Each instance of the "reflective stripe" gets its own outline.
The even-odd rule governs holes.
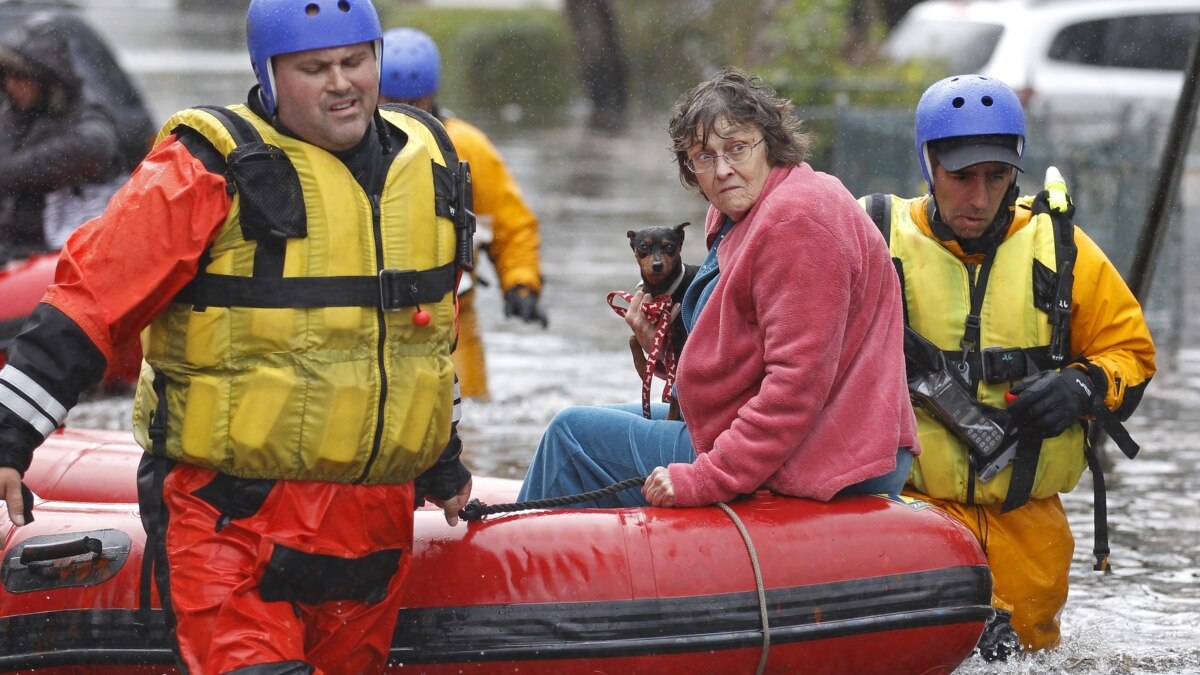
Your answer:
[[[47,436],[55,431],[65,417],[67,410],[43,388],[25,374],[10,365],[6,365],[0,372],[0,383],[6,386],[0,387],[0,402],[40,432],[43,436]]]
[[[461,420],[462,412],[462,400],[460,383],[456,375],[454,379],[453,390],[452,423],[456,424]]]

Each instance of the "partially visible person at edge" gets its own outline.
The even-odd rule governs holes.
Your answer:
[[[915,111],[916,150],[930,193],[910,200],[890,195],[890,251],[900,267],[909,326],[945,352],[950,363],[968,363],[969,385],[980,402],[1009,411],[1020,433],[1033,435],[1027,471],[1034,476],[1028,498],[1009,494],[1020,459],[985,482],[978,479],[976,461],[960,440],[924,409],[916,409],[922,453],[913,466],[907,493],[940,506],[974,532],[988,557],[994,580],[993,602],[998,611],[980,641],[980,653],[989,660],[1007,657],[1019,648],[1030,651],[1052,648],[1060,642],[1059,616],[1068,596],[1068,572],[1075,544],[1058,493],[1072,491],[1086,466],[1084,417],[1103,405],[1123,421],[1135,410],[1154,371],[1155,348],[1138,302],[1104,253],[1081,229],[1069,224],[1076,251],[1070,297],[1069,342],[1061,364],[1046,358],[1055,333],[1048,313],[1062,267],[1051,216],[1035,209],[1035,197],[1019,197],[1017,181],[1025,145],[1025,118],[1017,95],[1001,81],[976,75],[945,78],[926,89]],[[1009,406],[1004,397],[1010,389],[1016,400]]]
[[[553,418],[532,461],[519,498],[525,500],[581,493],[648,473],[640,494],[630,489],[596,504],[701,507],[765,488],[781,494],[827,500],[841,493],[899,493],[917,447],[915,420],[907,392],[903,358],[903,320],[898,278],[880,233],[837,178],[815,171],[804,161],[810,143],[789,103],[759,80],[736,68],[725,68],[686,93],[675,105],[668,129],[682,184],[700,190],[710,203],[705,226],[708,253],[681,305],[688,338],[678,362],[676,393],[683,421],[666,420],[667,404],[653,404],[652,420],[643,419],[640,404],[568,408]],[[645,349],[652,345],[653,329],[639,310],[645,295],[634,294],[626,320]]]
[[[112,194],[124,183],[136,161],[125,156],[113,110],[87,94],[68,41],[68,25],[53,12],[38,12],[0,37],[0,78],[5,96],[0,102],[0,246],[12,253],[33,253],[59,249],[77,226],[102,212]]]
[[[15,524],[28,523],[32,504],[20,481],[38,445],[60,424],[82,389],[99,377],[114,342],[147,326],[145,364],[134,402],[134,435],[147,452],[139,471],[140,508],[160,596],[174,627],[172,644],[184,672],[378,673],[385,667],[411,559],[414,501],[424,496],[442,507],[451,525],[471,492],[471,477],[460,461],[451,349],[455,326],[456,224],[442,214],[470,207],[433,186],[453,183],[459,165],[439,123],[398,112],[377,111],[382,27],[370,0],[251,0],[247,17],[247,45],[258,82],[244,105],[183,110],[166,122],[157,144],[101,216],[85,225],[67,242],[55,283],[12,346],[0,377],[0,489]]]
[[[432,37],[414,28],[396,28],[385,32],[380,102],[409,104],[433,114],[442,122],[457,148],[460,159],[467,161],[471,169],[476,217],[480,229],[475,241],[483,245],[497,272],[506,317],[517,317],[527,323],[539,322],[544,329],[549,321],[539,301],[542,289],[539,255],[539,223],[499,153],[482,131],[438,105],[435,99],[440,83],[440,54]],[[463,397],[486,399],[489,395],[485,356],[475,305],[476,277],[466,275],[459,287],[459,341],[453,357]]]

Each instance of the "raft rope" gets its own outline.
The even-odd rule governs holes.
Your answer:
[[[673,320],[672,311],[673,302],[670,295],[666,293],[652,297],[648,295],[641,305],[641,311],[649,323],[655,327],[655,331],[651,347],[647,354],[646,363],[642,377],[642,398],[643,416],[647,419],[651,418],[650,407],[651,387],[657,362],[661,360],[664,368],[666,381],[662,395],[662,400],[669,403],[673,401],[673,392],[677,366],[677,361],[670,334]],[[613,291],[608,294],[607,302],[617,315],[625,317],[629,309],[613,303],[615,298],[620,298],[627,302],[632,302],[632,295],[624,291]]]
[[[560,497],[555,497],[504,504],[488,505],[478,499],[473,499],[459,512],[459,517],[466,521],[477,520],[487,515],[570,505],[590,501],[613,494],[634,487],[639,487],[645,483],[647,476],[643,475],[625,480],[609,486],[588,492]]]
[[[479,520],[485,515],[569,505],[590,501],[634,487],[642,486],[649,476],[644,475],[624,480],[603,488],[579,494],[504,504],[488,505],[474,498],[460,511],[459,516],[465,521]],[[715,504],[729,516],[740,534],[747,548],[755,580],[760,619],[762,630],[762,652],[756,675],[761,675],[765,670],[769,655],[770,645],[770,628],[765,591],[761,569],[755,547],[749,533],[739,516],[725,503],[719,502]]]
[[[748,531],[737,514],[726,504],[722,502],[716,503],[730,518],[741,535],[748,551],[753,570],[756,586],[762,632],[762,652],[756,675],[761,675],[765,671],[770,649],[770,630],[764,586],[761,570],[755,548]]]

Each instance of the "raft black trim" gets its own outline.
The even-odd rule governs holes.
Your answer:
[[[0,618],[0,673],[68,666],[135,665],[175,666],[176,662],[168,645],[168,630],[164,611],[156,609],[150,613],[148,626],[140,625],[136,612],[131,609],[113,610],[75,610],[34,613]]]
[[[762,638],[758,598],[755,591],[679,598],[657,598],[617,601],[419,608],[402,610],[393,639],[391,663],[418,664],[604,658],[687,653],[760,646]],[[991,616],[991,574],[986,566],[967,566],[830,583],[766,590],[772,645],[802,642],[921,627],[984,621]]]
[[[539,603],[402,609],[392,643],[391,663],[415,664],[554,660],[690,653],[760,646],[761,634],[757,593],[745,592],[709,596],[566,603]],[[984,622],[991,614],[991,577],[987,566],[962,566],[840,582],[767,590],[772,644],[777,645],[922,627]],[[73,665],[126,664],[169,665],[174,662],[166,645],[163,612],[155,609],[148,641],[135,629],[132,610],[71,610],[0,617],[0,671]]]

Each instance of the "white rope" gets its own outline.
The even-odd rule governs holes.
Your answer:
[[[755,548],[748,532],[741,520],[733,510],[725,503],[716,504],[729,516],[737,528],[743,539],[750,557],[755,579],[763,637],[762,644],[762,652],[756,675],[763,675],[768,658],[770,646],[770,629],[764,587],[761,570]]]

